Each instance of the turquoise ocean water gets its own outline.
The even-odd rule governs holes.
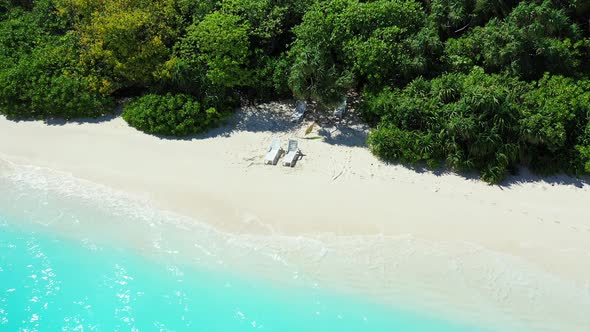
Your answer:
[[[113,194],[91,196],[99,191],[95,187],[82,195],[80,190],[54,190],[53,185],[63,187],[69,181],[33,177],[21,175],[0,178],[0,331],[274,331],[289,332],[294,331],[327,332],[364,331],[463,332],[484,330],[458,323],[432,318],[437,315],[390,308],[359,296],[345,295],[307,282],[283,284],[261,276],[243,275],[233,270],[231,263],[220,264],[220,256],[215,255],[224,249],[213,245],[211,231],[204,232],[185,227],[176,233],[166,231],[180,227],[154,212],[140,213]],[[255,256],[250,264],[257,264]]]

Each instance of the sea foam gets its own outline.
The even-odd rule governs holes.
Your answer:
[[[420,321],[430,322],[455,321],[462,324],[441,324],[437,331],[463,331],[463,326],[481,326],[476,330],[505,331],[583,331],[590,321],[581,308],[590,306],[590,295],[588,289],[569,284],[515,257],[487,250],[471,243],[435,243],[406,234],[397,236],[340,236],[321,234],[302,236],[235,234],[219,231],[205,222],[169,211],[155,209],[149,196],[136,196],[50,169],[0,160],[0,206],[4,217],[0,219],[0,226],[19,229],[25,234],[53,234],[61,240],[83,248],[87,254],[110,257],[114,252],[131,256],[159,267],[162,274],[174,281],[173,285],[192,284],[195,270],[223,276],[218,289],[246,292],[239,287],[252,287],[242,280],[255,280],[257,292],[276,291],[284,296],[295,290],[303,290],[305,306],[313,308],[312,316],[323,316],[334,304],[331,295],[325,302],[316,300],[319,293],[328,292],[354,299],[350,305],[363,312],[360,322],[371,321],[371,312],[421,312],[407,316],[418,326]],[[115,309],[115,317],[131,329],[134,325],[133,302],[140,301],[148,289],[129,290],[128,286],[137,283],[138,274],[126,273],[124,262],[116,262],[108,281],[104,280],[122,306]],[[195,295],[181,287],[161,296],[166,303],[183,305],[183,313]],[[86,321],[79,315],[67,316],[68,328],[101,325]],[[248,328],[272,328],[258,319],[248,317]],[[63,282],[52,272],[53,277],[43,274],[55,286]],[[80,306],[89,310],[97,307],[86,300],[79,300]],[[353,303],[359,300],[372,310],[364,311]],[[190,321],[190,312],[179,318],[183,322]],[[163,322],[154,322],[152,326],[169,326]],[[35,237],[27,240],[35,249]],[[39,295],[33,295],[37,303],[43,302]],[[42,260],[44,253],[38,252],[34,256]],[[45,264],[42,271],[56,269]],[[335,313],[335,319],[341,321],[342,313]],[[260,283],[274,285],[270,288],[262,287]],[[12,249],[11,244],[9,240],[4,246]],[[55,288],[47,289],[51,295]]]

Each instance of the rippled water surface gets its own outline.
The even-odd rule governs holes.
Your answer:
[[[297,268],[276,257],[255,251],[243,258],[235,259],[243,249],[237,241],[222,236],[211,229],[186,225],[172,216],[158,213],[124,200],[120,197],[96,187],[73,191],[64,185],[68,180],[49,177],[31,177],[22,172],[15,175],[0,177],[0,331],[245,331],[256,330],[288,332],[293,331],[412,331],[463,332],[477,330],[462,325],[431,318],[435,315],[393,309],[361,297],[340,294],[297,274]],[[267,276],[241,273],[245,265],[260,265],[259,271],[267,271]],[[277,282],[279,274],[286,274],[296,281],[289,283]]]
[[[183,331],[241,331],[255,329],[276,331],[468,331],[446,323],[404,313],[391,311],[360,299],[342,297],[315,289],[288,289],[226,273],[201,270],[192,266],[171,265],[150,261],[127,250],[88,246],[51,234],[20,229],[4,219],[4,224],[0,229],[0,325],[4,331],[55,331],[59,330],[142,331],[164,330]]]

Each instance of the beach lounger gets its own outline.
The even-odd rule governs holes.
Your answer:
[[[342,102],[335,110],[333,114],[334,116],[338,118],[342,118],[347,109],[347,102],[346,97]]]
[[[264,161],[265,164],[276,165],[282,153],[284,152],[280,145],[280,140],[276,138],[274,138],[271,143],[270,145]]]
[[[306,111],[307,105],[306,101],[302,101],[300,100],[296,102],[296,105],[295,110],[291,118],[291,122],[300,122],[302,119]]]
[[[283,165],[286,166],[293,167],[295,164],[297,160],[300,155],[300,151],[298,148],[298,141],[296,140],[289,140],[289,143],[287,153],[284,158],[283,161]]]

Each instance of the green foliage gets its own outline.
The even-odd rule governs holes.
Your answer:
[[[41,28],[34,23],[33,16],[24,12],[19,9],[14,9],[8,17],[0,22],[0,67],[6,67],[12,65],[22,54],[29,54],[34,48],[43,38],[43,32]]]
[[[438,29],[442,39],[445,40],[450,37],[456,38],[471,28],[484,25],[492,18],[502,19],[509,15],[513,9],[522,0],[432,0],[427,2],[429,11],[429,17]]]
[[[261,56],[259,59],[259,64],[257,69],[252,71],[252,83],[246,91],[246,98],[251,99],[268,100],[279,97],[291,97],[291,91],[287,79],[288,77],[291,63],[285,54],[283,54],[276,56]]]
[[[368,141],[372,152],[376,155],[386,160],[393,161],[400,161],[405,163],[416,164],[421,162],[425,162],[429,165],[433,166],[437,165],[442,156],[437,154],[442,149],[437,145],[436,138],[430,133],[404,130],[384,123],[370,134]]]
[[[530,159],[530,164],[533,168],[542,172],[553,172],[560,169],[564,169],[574,173],[583,172],[584,167],[581,163],[580,152],[576,147],[586,145],[587,141],[585,132],[589,122],[590,100],[590,80],[578,81],[560,76],[553,76],[545,75],[536,85],[534,89],[524,95],[525,112],[520,124],[522,132],[522,139],[528,151],[527,155]]]
[[[137,99],[124,106],[123,118],[132,126],[147,133],[159,135],[174,136],[184,136],[201,133],[217,125],[223,118],[223,114],[219,112],[214,108],[205,108],[197,101],[189,96],[181,94],[174,95],[170,94],[164,95],[148,94]]]
[[[12,8],[5,19],[0,22],[0,113],[12,118],[44,118],[59,117],[69,119],[76,117],[96,117],[107,113],[112,105],[112,100],[92,89],[89,80],[81,74],[77,67],[79,59],[77,52],[79,48],[78,40],[72,33],[64,34],[68,27],[67,22],[57,16],[53,2],[49,0],[39,0],[31,10],[23,10],[26,6]]]
[[[335,104],[340,101],[347,90],[352,86],[353,80],[352,74],[349,70],[343,69],[339,70],[326,49],[316,46],[308,46],[306,50],[299,50],[297,44],[293,49],[297,54],[292,66],[289,78],[289,85],[296,97],[304,99],[312,99],[328,105]]]
[[[290,90],[287,85],[287,79],[290,62],[286,54],[292,35],[291,29],[300,20],[307,5],[305,1],[285,1],[275,2],[268,0],[255,1],[233,0],[225,0],[220,3],[218,10],[208,14],[201,20],[196,20],[188,28],[185,35],[174,46],[175,54],[171,60],[166,63],[164,73],[171,74],[169,67],[174,64],[182,63],[193,76],[200,77],[199,84],[192,82],[192,91],[207,89],[230,89],[247,99],[266,99],[290,95]]]
[[[248,33],[249,25],[241,21],[239,16],[217,12],[207,15],[200,23],[190,26],[187,30],[187,34],[180,46],[180,52],[195,63],[201,63],[206,67],[208,79],[215,85],[231,87],[249,84],[250,73],[247,67],[250,48]]]
[[[438,28],[439,32],[443,37],[447,37],[455,35],[455,31],[462,29],[470,24],[474,17],[474,8],[476,4],[476,0],[432,0],[429,5],[430,13],[430,17]]]
[[[249,28],[249,33],[258,48],[270,42],[275,37],[283,33],[285,17],[288,13],[289,7],[282,4],[274,4],[269,0],[254,1],[242,0],[226,0],[222,2],[221,9],[223,13],[235,16],[241,18]]]
[[[201,7],[205,9],[211,7],[206,0],[200,6],[192,5],[187,1],[165,0],[150,1],[146,0],[107,1],[83,0],[56,0],[59,15],[73,23],[75,32],[80,38],[80,65],[92,83],[94,88],[106,95],[112,94],[120,90],[134,87],[147,88],[157,80],[157,73],[169,58],[170,48],[182,33],[192,15],[187,12]]]
[[[35,47],[30,54],[22,52],[19,59],[15,59],[11,66],[0,70],[0,112],[11,118],[46,118],[59,117],[69,119],[76,117],[96,117],[106,114],[112,105],[112,100],[90,89],[88,81],[77,73],[74,68],[76,57],[71,51],[75,46],[75,40],[70,36],[50,40],[42,47]]]
[[[576,150],[580,153],[580,157],[581,163],[582,163],[584,168],[582,169],[580,173],[584,172],[586,173],[590,173],[590,144],[588,145],[580,145],[576,146]]]
[[[435,165],[442,160],[454,170],[478,170],[486,182],[495,183],[501,180],[509,170],[521,164],[530,165],[533,169],[543,173],[562,171],[577,173],[588,172],[590,137],[589,123],[590,97],[590,82],[557,76],[546,75],[537,83],[530,85],[506,75],[490,75],[475,67],[469,74],[447,74],[429,81],[420,78],[401,90],[384,89],[380,94],[368,95],[362,109],[370,119],[380,119],[380,123],[370,135],[369,142],[372,152],[386,160]]]
[[[467,71],[474,65],[482,66],[489,72],[497,72],[506,71],[526,79],[538,79],[547,71],[551,73],[571,75],[576,73],[580,70],[582,56],[579,43],[581,36],[578,26],[571,22],[565,11],[553,5],[551,1],[546,0],[539,4],[527,1],[521,2],[504,20],[492,19],[483,27],[477,27],[472,30],[464,37],[447,41],[445,51],[449,67],[454,70]]]
[[[387,84],[398,84],[406,82],[426,71],[429,60],[428,55],[436,54],[436,49],[441,47],[437,34],[421,32],[425,25],[425,15],[419,4],[414,1],[390,0],[380,0],[372,2],[360,2],[356,0],[333,0],[315,3],[304,16],[302,24],[295,28],[296,40],[291,50],[293,62],[290,78],[290,84],[296,96],[315,99],[325,104],[332,104],[339,101],[347,89],[357,84],[377,88]],[[421,46],[412,40],[419,39]]]
[[[55,13],[55,9],[51,0],[41,0],[36,2],[36,6],[31,10],[27,11],[20,7],[13,7],[11,1],[7,6],[8,10],[4,15],[0,14],[0,68],[9,66],[19,59],[23,55],[31,53],[36,46],[42,45],[53,40],[52,35],[57,34],[61,34],[67,30],[67,22],[59,18]],[[0,9],[2,5],[0,1]]]
[[[414,163],[425,162],[432,166],[443,160],[452,168],[458,170],[476,169],[481,171],[482,178],[489,182],[498,182],[515,163],[519,154],[519,138],[518,122],[522,111],[519,106],[522,93],[527,90],[527,86],[505,75],[487,75],[480,69],[475,69],[468,74],[447,74],[430,81],[418,79],[402,90],[387,90],[367,100],[363,108],[365,112],[376,112],[381,119],[381,124],[370,134],[369,143],[373,152],[386,160],[397,160]]]
[[[5,16],[10,12],[13,7],[12,1],[10,0],[0,0],[0,19],[4,19]]]
[[[263,0],[256,1],[242,0],[226,0],[221,3],[220,12],[240,17],[242,22],[249,27],[248,34],[250,49],[250,53],[247,61],[249,80],[241,86],[242,97],[249,99],[255,99],[266,100],[279,97],[287,97],[291,95],[291,91],[288,85],[288,78],[291,62],[287,55],[287,51],[294,38],[292,29],[301,22],[303,15],[315,0],[283,0],[279,1]]]
[[[499,182],[508,171],[521,164],[543,173],[561,170],[578,174],[590,171],[590,47],[590,2],[558,0],[255,0],[0,0],[0,112],[12,118],[33,118],[99,116],[111,110],[114,97],[144,95],[125,106],[124,118],[135,128],[160,135],[186,135],[202,132],[217,123],[243,100],[266,100],[291,96],[318,101],[321,106],[335,106],[351,88],[363,92],[363,116],[375,128],[368,139],[371,150],[384,159],[435,166],[443,163],[457,170],[476,169],[487,182]]]

